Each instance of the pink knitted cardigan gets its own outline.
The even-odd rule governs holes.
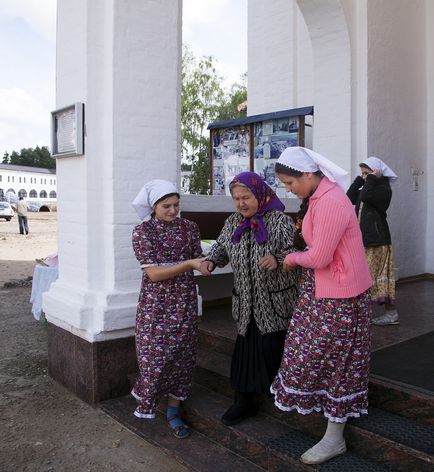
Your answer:
[[[285,262],[292,266],[297,265],[308,268],[313,268],[315,275],[315,298],[349,298],[354,297],[362,293],[372,286],[372,282],[366,258],[361,232],[354,208],[346,195],[336,184],[331,182],[327,177],[323,177],[318,187],[310,199],[308,210],[303,220],[302,235],[308,247],[306,251],[292,253],[286,256]]]

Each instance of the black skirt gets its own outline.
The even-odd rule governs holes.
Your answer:
[[[286,334],[286,330],[265,334],[261,334],[252,316],[245,338],[238,334],[231,362],[231,373],[230,378],[232,387],[235,391],[263,393],[270,395],[270,386],[276,375],[280,364],[283,352]]]

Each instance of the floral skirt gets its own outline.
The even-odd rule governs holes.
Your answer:
[[[281,365],[270,390],[275,396],[275,403],[278,408],[285,411],[295,410],[302,414],[322,411],[329,420],[342,423],[350,417],[357,417],[367,413],[370,347],[370,323],[371,315],[369,291],[353,298],[337,299],[315,298],[314,273],[312,269],[305,269],[302,275],[300,297],[289,326]]]
[[[395,302],[395,281],[394,272],[393,251],[391,245],[384,246],[366,247],[365,250],[371,275],[374,283],[371,292],[372,302],[379,304],[388,304],[393,305]]]
[[[172,292],[176,297],[176,303],[171,296],[166,296],[167,306],[155,304],[150,308],[144,303],[139,303],[136,319],[136,328],[135,333],[137,358],[139,369],[139,376],[131,393],[139,403],[133,415],[142,418],[154,418],[156,406],[162,397],[169,396],[178,400],[186,400],[192,381],[193,370],[195,365],[198,340],[197,296],[195,286],[191,287],[186,286],[183,294]]]

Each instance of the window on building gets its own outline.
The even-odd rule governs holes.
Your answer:
[[[10,176],[8,176],[8,182],[10,182]]]
[[[37,194],[36,190],[31,190],[29,194],[29,197],[32,198],[37,198]]]
[[[43,183],[43,179],[41,177],[40,182],[42,185]]]
[[[47,192],[44,190],[43,189],[40,193],[40,198],[47,198]]]
[[[4,197],[4,191],[1,187],[0,189],[0,199],[3,199]]]
[[[21,183],[21,177],[19,177],[19,183]]]
[[[23,182],[26,183],[26,177],[23,177]]]
[[[12,182],[14,182],[14,176],[12,176]]]
[[[18,193],[18,196],[21,197],[25,198],[27,197],[27,193],[26,190],[22,189],[20,189]]]
[[[2,175],[0,175],[0,183],[2,180]]]
[[[49,195],[50,198],[56,198],[57,196],[56,192],[55,191],[51,191]]]

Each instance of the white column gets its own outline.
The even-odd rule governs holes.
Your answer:
[[[89,341],[94,341],[132,335],[141,274],[131,248],[131,233],[133,226],[139,222],[131,207],[131,201],[146,180],[162,176],[173,181],[178,180],[180,99],[181,24],[182,0],[76,0],[58,0],[56,108],[78,102],[85,102],[85,156],[59,159],[57,163],[59,265],[59,279],[44,297],[43,307],[48,321]]]

